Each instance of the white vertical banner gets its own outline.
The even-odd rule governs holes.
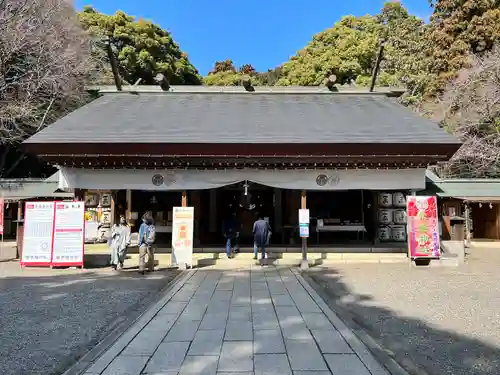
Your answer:
[[[172,230],[172,265],[181,267],[188,266],[192,266],[193,246],[194,215],[194,207],[173,207]]]

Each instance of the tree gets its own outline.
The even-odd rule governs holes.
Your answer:
[[[439,174],[448,177],[466,177],[470,178],[483,177],[500,177],[500,48],[498,47],[492,51],[481,56],[472,56],[469,61],[470,67],[461,71],[455,81],[449,85],[442,99],[440,112],[436,112],[445,127],[460,138],[463,142],[462,146],[449,162],[440,166]]]
[[[234,65],[232,60],[228,59],[227,60],[221,61],[216,61],[214,67],[210,73],[209,71],[209,75],[212,74],[222,73],[225,72],[236,73],[236,69]]]
[[[80,27],[73,8],[66,0],[0,0],[0,140],[1,144],[0,175],[4,177],[10,176],[17,167],[28,162],[27,157],[19,148],[21,142],[61,116],[69,112],[85,100],[84,83],[92,69],[88,42],[85,34]]]
[[[281,76],[281,67],[270,69],[266,72],[257,72],[251,64],[244,64],[236,71],[231,60],[227,60],[224,62],[217,62],[214,68],[207,76],[203,78],[203,84],[210,86],[238,86],[242,85],[242,80],[243,76],[250,76],[252,85],[257,86],[272,86],[276,84]]]
[[[282,73],[282,67],[278,67],[273,69],[268,69],[268,71],[266,72],[259,72],[255,73],[255,77],[257,84],[263,85],[266,86],[272,86],[276,85],[280,78]]]
[[[469,52],[476,54],[491,50],[496,42],[500,37],[500,0],[430,0],[435,10],[431,19],[432,31],[430,36],[434,49],[434,56],[440,60],[441,65],[437,66],[438,71],[453,71],[462,68]]]
[[[255,73],[256,73],[256,69],[250,64],[244,64],[237,70],[241,73],[245,75],[249,75]]]
[[[432,48],[431,52],[433,71],[439,78],[438,87],[444,88],[450,79],[454,78],[459,70],[466,67],[470,53],[480,54],[491,50],[496,42],[500,39],[500,0],[431,0],[434,11],[431,21],[428,39],[429,44]]]
[[[408,86],[412,96],[418,95],[417,90],[425,79],[425,72],[428,67],[426,57],[425,26],[423,21],[414,16],[409,15],[407,10],[398,2],[386,3],[380,14],[374,16],[368,15],[360,17],[350,16],[345,16],[331,28],[314,35],[312,41],[287,62],[282,66],[282,76],[278,82],[279,85],[320,85],[329,75],[336,75],[338,84],[355,82],[359,85],[366,86],[370,83],[374,65],[381,41],[386,40],[385,54],[378,80],[378,84],[384,86]]]
[[[117,11],[113,16],[100,13],[91,7],[87,7],[78,15],[83,26],[90,34],[93,39],[100,42],[101,46],[93,49],[93,54],[99,61],[104,61],[106,66],[110,66],[105,53],[102,48],[102,41],[108,40],[117,56],[117,62],[121,77],[126,81],[133,84],[140,78],[142,84],[155,84],[154,77],[159,73],[163,73],[171,85],[201,85],[201,78],[197,70],[190,62],[186,53],[182,52],[179,46],[173,39],[170,33],[150,21],[130,16],[121,11]],[[96,77],[96,80],[109,80],[111,76],[108,69],[106,78]]]
[[[380,28],[374,17],[368,16],[357,18],[353,16],[346,16],[332,27],[313,36],[313,40],[281,67],[283,74],[277,85],[285,85],[316,86],[322,84],[326,77],[335,74],[339,83],[343,84],[352,80],[356,80],[358,76],[369,77],[372,69],[372,63],[375,59],[377,47],[380,39],[376,29]]]

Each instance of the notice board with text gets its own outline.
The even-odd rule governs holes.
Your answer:
[[[23,244],[23,250],[21,260],[21,266],[79,266],[83,268],[85,228],[85,203],[80,201],[70,202],[26,202],[25,209]]]
[[[50,266],[52,253],[54,225],[55,206],[55,202],[25,202],[24,228],[23,243],[22,247],[21,266]]]
[[[57,202],[55,209],[55,218],[53,238],[52,261],[52,266],[83,266],[84,249],[85,207],[84,202],[76,201],[74,202]]]

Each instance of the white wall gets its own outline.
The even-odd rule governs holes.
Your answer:
[[[233,170],[143,170],[125,169],[101,170],[66,168],[60,168],[59,188],[98,189],[109,190],[122,189],[159,191],[176,190],[198,190],[216,188],[247,180],[256,183],[276,188],[319,191],[360,189],[367,190],[419,190],[425,188],[425,169],[416,169],[374,170],[373,169],[355,170],[264,170],[253,169]]]

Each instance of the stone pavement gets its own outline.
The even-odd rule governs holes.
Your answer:
[[[208,269],[189,271],[158,304],[150,309],[135,323],[100,357],[86,369],[85,375],[184,375],[188,374],[209,375],[289,374],[294,375],[388,375],[387,371],[374,359],[369,351],[329,308],[304,280],[296,270],[284,268],[249,266],[238,270],[226,270]]]

